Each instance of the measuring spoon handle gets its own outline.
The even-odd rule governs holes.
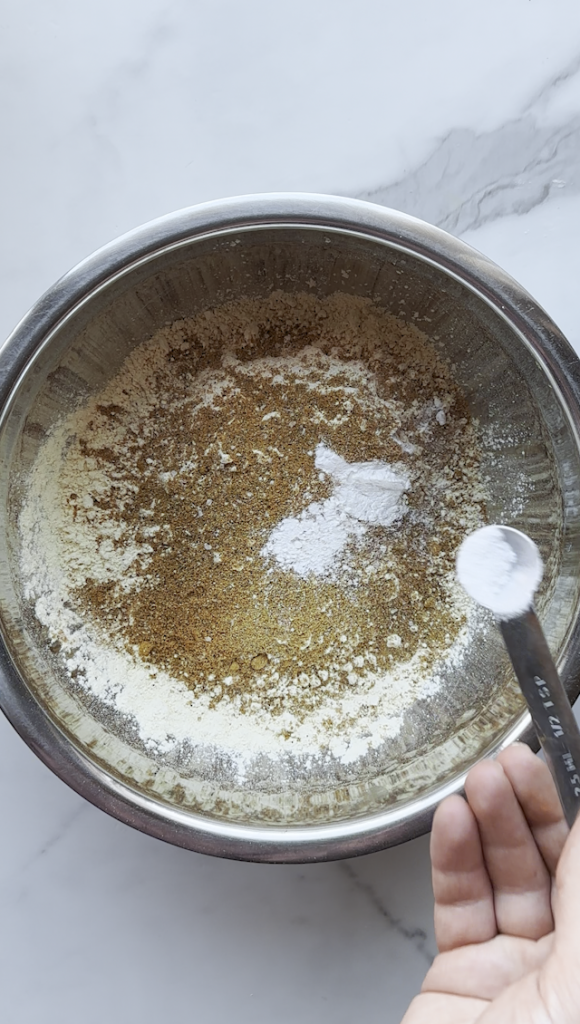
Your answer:
[[[554,779],[567,822],[572,826],[580,809],[580,731],[567,696],[550,653],[542,628],[534,610],[530,609],[520,617],[500,622],[500,628],[520,687],[528,706],[537,735],[545,755],[546,761]]]

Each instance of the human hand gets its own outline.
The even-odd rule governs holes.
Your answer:
[[[412,1002],[402,1024],[580,1024],[580,817],[570,834],[547,765],[519,743],[502,753],[496,761],[484,761],[470,771],[465,786],[466,800],[455,795],[442,802],[435,815],[431,840],[436,937],[440,953],[425,978],[420,995]]]

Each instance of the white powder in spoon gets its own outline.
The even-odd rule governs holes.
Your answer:
[[[521,615],[531,607],[535,592],[542,578],[543,568],[541,557],[535,543],[515,529],[492,525],[477,530],[465,539],[457,555],[457,575],[466,592],[479,604],[491,610],[501,619],[510,619]]]

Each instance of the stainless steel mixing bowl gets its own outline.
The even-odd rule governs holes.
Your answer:
[[[73,687],[24,598],[20,579],[18,517],[28,472],[50,427],[66,412],[106,384],[134,346],[168,323],[241,295],[262,296],[277,288],[327,295],[336,291],[366,296],[425,329],[452,364],[477,423],[488,482],[490,520],[510,523],[532,535],[540,547],[548,570],[538,605],[570,698],[579,692],[580,476],[580,376],[578,359],[555,325],[522,288],[486,258],[444,232],[412,218],[368,203],[321,196],[275,194],[226,200],[178,212],[121,237],[76,267],[41,299],[4,345],[0,365],[0,619],[0,702],[4,712],[27,743],[56,774],[93,803],[132,826],[170,842],[204,853],[262,861],[307,861],[352,856],[401,842],[427,831],[435,806],[446,795],[460,790],[469,767],[521,737],[533,742],[529,720],[495,631],[475,640],[459,673],[451,669],[440,692],[417,703],[406,716],[400,734],[371,761],[329,779],[313,775],[292,788],[274,778],[242,787],[220,776],[202,777],[188,756],[157,758],[141,745],[131,724]]]

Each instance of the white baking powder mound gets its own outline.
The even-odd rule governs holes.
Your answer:
[[[406,509],[404,493],[409,488],[409,478],[403,469],[378,460],[349,463],[321,442],[315,449],[315,467],[330,477],[334,485],[333,494],[323,502],[313,502],[298,516],[286,517],[275,527],[261,552],[264,557],[273,557],[284,570],[292,570],[299,576],[305,577],[311,574],[322,576],[333,570],[349,539],[360,539],[371,526],[390,527],[402,518]]]

